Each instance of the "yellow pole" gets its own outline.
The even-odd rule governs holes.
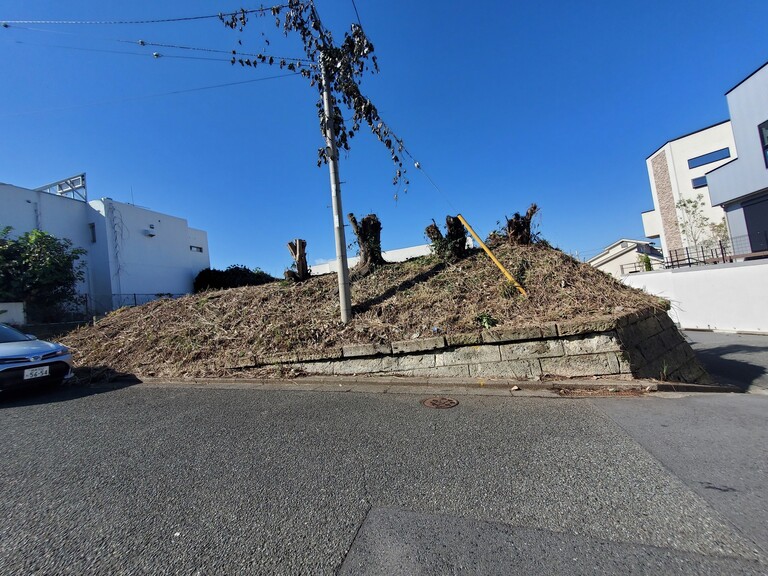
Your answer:
[[[462,215],[458,213],[457,217],[464,226],[496,265],[506,277],[516,288],[522,296],[528,296],[525,290],[504,267],[487,246],[479,237]]]

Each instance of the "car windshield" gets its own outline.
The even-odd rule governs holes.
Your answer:
[[[4,324],[0,324],[0,343],[4,343],[25,341],[30,339],[26,335],[13,328],[9,326]]]

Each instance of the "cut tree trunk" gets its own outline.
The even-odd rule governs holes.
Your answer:
[[[424,230],[427,237],[432,243],[436,254],[442,258],[451,259],[458,259],[462,258],[467,254],[466,243],[466,236],[467,232],[460,220],[456,217],[448,215],[446,218],[446,235],[442,233],[434,221]]]
[[[532,219],[538,211],[537,205],[533,202],[524,216],[519,213],[515,213],[511,219],[507,218],[506,223],[506,228],[508,241],[512,244],[519,245],[527,245],[532,243],[531,224]]]
[[[292,280],[298,282],[304,281],[310,277],[309,266],[308,268],[306,257],[306,241],[302,239],[296,239],[295,241],[289,242],[287,246],[296,265],[296,270],[287,270],[284,275],[286,280]]]
[[[363,276],[368,274],[377,268],[386,264],[382,254],[381,245],[381,234],[382,226],[380,221],[375,214],[370,214],[362,218],[359,223],[353,214],[349,212],[348,217],[351,224],[353,231],[356,235],[359,248],[360,259],[354,270],[357,276]]]

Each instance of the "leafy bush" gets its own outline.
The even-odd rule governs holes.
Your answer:
[[[227,269],[223,270],[207,268],[199,272],[194,281],[194,292],[197,293],[209,290],[225,289],[266,284],[276,280],[271,276],[258,268],[251,270],[245,266],[239,265],[231,265]]]
[[[68,239],[60,239],[40,230],[32,230],[15,239],[10,238],[12,227],[5,227],[0,232],[0,300],[22,301],[26,304],[27,315],[30,320],[44,322],[59,321],[70,305],[79,303],[81,297],[77,293],[77,284],[84,279],[84,262],[78,262],[86,252],[83,248],[73,248],[73,243]]]

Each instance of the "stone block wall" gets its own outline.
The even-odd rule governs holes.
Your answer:
[[[506,379],[527,380],[603,376],[627,379],[638,378],[653,378],[674,381],[703,383],[708,378],[691,349],[664,311],[650,309],[618,317],[597,318],[584,322],[567,321],[512,329],[491,329],[476,333],[451,335],[381,344],[348,345],[339,350],[325,353],[320,356],[301,356],[297,354],[285,354],[263,359],[260,365],[285,364],[310,374],[337,375],[380,375],[474,379]]]

